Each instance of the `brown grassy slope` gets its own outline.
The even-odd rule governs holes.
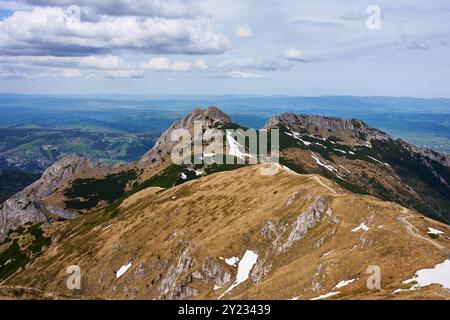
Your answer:
[[[337,283],[343,280],[357,279],[349,285],[339,289],[341,293],[333,298],[443,298],[450,299],[450,292],[437,286],[394,294],[393,289],[409,287],[401,284],[403,280],[411,278],[418,269],[431,267],[445,260],[450,247],[450,227],[419,215],[396,204],[382,201],[372,197],[355,195],[322,177],[314,175],[297,175],[282,171],[273,176],[260,176],[260,166],[252,166],[233,171],[215,174],[166,190],[148,189],[134,195],[123,204],[119,216],[112,219],[101,211],[70,221],[50,225],[46,231],[54,239],[51,247],[23,271],[17,273],[5,281],[4,285],[30,287],[63,296],[115,299],[123,298],[152,299],[216,299],[235,281],[237,269],[219,258],[242,257],[247,249],[258,253],[258,262],[252,269],[249,279],[235,288],[222,298],[267,299],[312,298],[331,291]],[[66,267],[76,264],[80,266],[83,277],[81,290],[73,292],[66,289]],[[369,264],[380,265],[382,273],[382,290],[368,290],[365,285],[367,277],[366,270]],[[446,235],[432,240],[426,233],[429,226],[445,231]],[[115,271],[131,261],[133,266],[118,280]],[[369,227],[368,231],[350,231],[362,223]],[[214,290],[215,285],[224,287]]]

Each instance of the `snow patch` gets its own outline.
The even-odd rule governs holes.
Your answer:
[[[301,136],[300,134],[296,132],[291,132],[293,133],[285,133],[288,135],[294,138],[295,139],[299,140],[301,142],[306,146],[308,146],[312,145],[312,143],[304,140],[300,138],[302,137]]]
[[[204,170],[195,170],[196,177],[197,176],[202,176],[204,174]]]
[[[428,232],[427,232],[428,234],[439,235],[443,234],[445,233],[441,231],[430,227],[428,227]]]
[[[310,299],[312,300],[319,300],[323,299],[336,295],[340,293],[340,291],[336,291],[338,292],[330,292],[326,294],[321,295],[315,298]]]
[[[347,152],[343,150],[335,148],[332,149],[338,152],[340,152],[344,154],[347,154]]]
[[[340,173],[337,169],[330,165],[328,165],[324,163],[320,160],[318,156],[317,157],[314,153],[310,156],[315,160],[318,165],[323,167],[329,171],[331,172],[335,172],[337,177],[342,180],[344,180],[340,174]]]
[[[132,262],[131,262],[127,264],[122,266],[116,273],[116,278],[120,278],[132,265]]]
[[[353,279],[340,281],[334,288],[340,288],[344,287],[353,282],[357,279],[355,278]]]
[[[359,226],[351,230],[353,232],[357,232],[361,230],[366,231],[370,230],[369,229],[365,223],[361,223]]]
[[[248,279],[250,272],[255,264],[256,264],[258,257],[258,255],[252,251],[248,250],[247,250],[239,263],[238,268],[238,270],[235,282],[219,297],[219,299],[221,298],[235,288],[235,287],[244,282]]]
[[[185,173],[181,173],[181,177],[184,181],[185,179],[186,181],[187,177]]]
[[[230,257],[232,258],[226,258],[225,261],[228,265],[232,266],[236,266],[236,263],[239,262],[239,258],[235,257]]]
[[[202,155],[206,158],[210,158],[215,156],[215,153],[205,153]]]
[[[442,264],[437,264],[434,268],[418,270],[413,278],[403,281],[404,285],[412,282],[416,282],[417,284],[413,286],[410,290],[415,290],[418,288],[427,286],[433,284],[438,284],[442,286],[447,289],[450,289],[450,260],[446,259]]]
[[[243,150],[244,150],[243,146],[241,145],[234,139],[232,134],[228,132],[227,131],[226,137],[227,135],[227,141],[229,145],[230,148],[228,154],[232,156],[234,156],[243,160],[246,158],[244,157],[248,157],[252,158],[253,156],[242,151]]]
[[[373,157],[369,156],[367,157],[374,161],[383,165],[388,166],[390,167],[391,166],[387,163],[381,161]]]
[[[312,154],[311,156],[319,166],[321,166],[332,172],[334,171],[335,172],[339,172],[335,168],[322,162],[315,154]]]

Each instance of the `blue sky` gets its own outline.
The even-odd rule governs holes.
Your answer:
[[[152,0],[105,0],[96,2],[85,0],[0,0],[0,92],[55,94],[135,94],[156,95],[179,94],[244,94],[273,95],[278,94],[308,96],[327,95],[375,95],[429,97],[450,97],[448,82],[450,78],[450,2],[446,0],[348,0],[344,1],[254,0],[198,0],[176,1]],[[370,5],[376,5],[381,11],[381,29],[370,30],[367,26],[367,20],[373,13],[366,11]]]

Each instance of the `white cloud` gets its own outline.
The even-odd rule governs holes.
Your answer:
[[[287,70],[291,66],[284,63],[277,61],[273,61],[257,59],[249,57],[251,58],[245,58],[229,60],[224,61],[217,64],[217,69],[228,70],[237,70],[235,69],[244,70],[253,70],[274,71]]]
[[[17,77],[29,77],[38,78],[60,76],[70,78],[140,78],[144,75],[143,70],[138,70],[135,65],[125,62],[122,58],[115,56],[99,56],[77,57],[32,56],[0,56],[0,69],[7,75]]]
[[[253,36],[253,33],[251,29],[248,25],[241,25],[237,30],[236,35],[237,37],[242,38],[249,38]]]
[[[142,64],[142,68],[149,71],[154,71],[177,72],[202,71],[207,71],[209,68],[208,64],[202,59],[197,59],[196,61],[192,62],[182,60],[178,60],[173,62],[167,57],[158,57],[150,59],[148,62]]]
[[[194,67],[199,70],[204,71],[208,70],[209,68],[208,64],[202,59],[199,59],[195,62]]]
[[[192,68],[192,64],[186,61],[176,61],[172,63],[171,62],[168,58],[163,57],[159,57],[157,58],[153,58],[151,59],[147,62],[142,65],[142,66],[145,70],[154,71],[166,71],[181,72],[185,72],[190,71]]]
[[[300,50],[296,48],[292,47],[289,48],[284,51],[284,58],[290,61],[305,62],[309,62],[313,60],[310,58],[305,57],[304,53]]]
[[[419,41],[406,37],[402,37],[402,43],[404,47],[408,50],[427,50],[429,49],[429,45],[427,43]]]
[[[78,24],[69,24],[63,8],[37,7],[30,11],[17,11],[11,16],[0,22],[0,55],[37,55],[76,56],[106,54],[125,50],[135,52],[178,54],[219,54],[228,50],[229,42],[225,35],[212,31],[207,19],[176,19],[154,18],[142,18],[134,16],[100,16],[97,21],[89,22],[82,21]]]
[[[193,9],[179,1],[167,0],[104,0],[100,1],[84,0],[19,0],[18,2],[33,6],[67,8],[71,6],[79,6],[84,10],[83,14],[88,15],[130,16],[162,17],[167,18],[187,18],[192,17],[195,13]]]
[[[266,77],[254,73],[239,71],[232,71],[225,74],[225,77],[239,79],[261,79]]]

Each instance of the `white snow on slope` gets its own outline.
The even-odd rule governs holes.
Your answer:
[[[356,154],[352,151],[349,151],[349,154],[354,155]]]
[[[324,163],[314,154],[312,154],[311,157],[315,160],[318,165],[323,167],[332,172],[335,171],[333,172],[338,172],[338,170],[331,166]]]
[[[357,232],[361,230],[367,231],[369,230],[369,226],[368,228],[365,223],[361,223],[359,226],[351,230],[353,232]]]
[[[298,140],[304,144],[305,146],[309,146],[313,143],[303,140],[302,138],[301,140],[301,136],[300,134],[296,132],[291,132],[293,133],[285,133],[288,135]]]
[[[132,262],[131,262],[126,265],[124,265],[121,267],[120,268],[116,273],[116,278],[120,278],[132,265]]]
[[[230,257],[232,258],[226,258],[225,261],[228,265],[232,266],[236,266],[236,263],[239,262],[239,258],[235,257]]]
[[[387,163],[385,163],[373,157],[369,156],[367,157],[383,165],[388,166],[390,167],[391,166]]]
[[[195,170],[196,177],[197,176],[202,176],[204,174],[204,170]]]
[[[244,160],[246,156],[252,158],[253,156],[244,152],[244,147],[237,142],[234,138],[232,134],[227,132],[226,136],[229,147],[230,148],[228,154],[232,156],[234,156],[243,160]]]
[[[339,179],[344,180],[341,175],[339,171],[337,169],[330,165],[328,165],[324,163],[320,160],[318,156],[313,153],[312,152],[311,156],[316,162],[318,165],[323,167],[331,172],[335,172],[336,175]]]
[[[445,233],[441,231],[430,227],[428,227],[428,234],[439,235],[443,234]]]
[[[181,173],[181,177],[184,181],[185,179],[186,181],[187,177],[185,173]]]
[[[310,299],[312,300],[319,300],[323,299],[336,295],[340,293],[340,291],[336,291],[338,292],[330,292],[326,294],[321,295],[315,298]]]
[[[204,153],[203,155],[205,158],[210,157],[208,158],[213,157],[215,156],[215,153]]]
[[[353,279],[340,281],[338,284],[336,284],[335,288],[340,288],[344,287],[353,282],[357,279],[355,278]]]
[[[219,299],[232,290],[237,286],[247,280],[251,271],[251,270],[256,263],[258,258],[258,255],[252,251],[248,250],[247,250],[239,263],[238,268],[238,270],[235,282],[219,297]]]
[[[413,282],[417,282],[418,283],[409,289],[414,291],[420,287],[424,287],[433,284],[437,284],[441,285],[445,288],[450,289],[450,260],[448,259],[441,264],[437,264],[434,268],[418,270],[413,278],[404,281],[403,283],[406,284]]]
[[[347,152],[343,150],[335,148],[332,149],[338,152],[340,152],[344,154],[347,154]]]

